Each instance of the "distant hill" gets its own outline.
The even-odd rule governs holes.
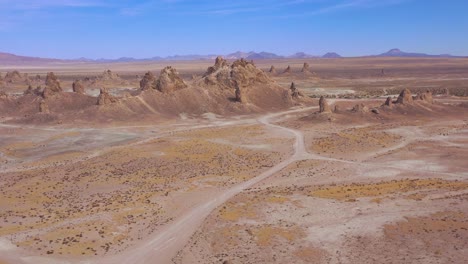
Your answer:
[[[334,52],[329,52],[325,54],[321,57],[324,58],[342,58],[342,56]]]
[[[45,58],[33,57],[14,55],[16,54],[6,53],[0,52],[0,63],[4,65],[24,64],[29,63],[46,63],[57,62],[61,62],[64,60]]]
[[[310,58],[316,58],[317,56],[312,55],[302,52],[298,52],[290,56],[287,57],[290,58],[297,59]]]
[[[427,58],[434,57],[441,57],[445,58],[456,57],[458,56],[453,56],[449,54],[433,55],[422,53],[415,53],[405,52],[395,48],[396,49],[392,49],[384,53],[377,55],[374,56],[379,57],[429,57]]]
[[[258,59],[280,59],[285,57],[281,56],[280,56],[276,54],[272,53],[265,52],[261,52],[259,53],[254,53],[245,58],[251,60],[253,60]]]

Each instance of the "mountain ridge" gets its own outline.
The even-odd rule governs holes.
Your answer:
[[[218,56],[214,54],[202,55],[197,54],[179,55],[175,55],[163,57],[157,56],[146,58],[123,57],[115,59],[107,59],[103,58],[97,59],[91,59],[82,57],[75,59],[65,59],[45,58],[30,56],[25,56],[13,54],[12,53],[0,52],[0,63],[7,65],[23,64],[30,63],[60,63],[75,62],[90,63],[94,62],[99,63],[128,62],[162,61],[203,60],[212,60]],[[256,52],[252,51],[248,52],[239,51],[225,55],[221,55],[228,60],[235,60],[243,58],[250,60],[275,59],[297,59],[320,58],[346,58],[334,52],[329,52],[321,56],[311,55],[304,52],[298,52],[292,55],[284,56],[269,52]],[[377,55],[357,56],[355,57],[390,57],[423,58],[467,58],[467,56],[455,56],[448,54],[433,55],[424,53],[408,52],[401,51],[400,49],[395,48]]]

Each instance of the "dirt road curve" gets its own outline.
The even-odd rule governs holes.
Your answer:
[[[171,260],[177,253],[188,241],[209,214],[215,209],[237,194],[259,182],[275,174],[293,162],[307,156],[307,152],[305,147],[303,134],[299,131],[277,125],[270,123],[272,119],[277,117],[311,110],[318,107],[310,107],[293,110],[267,115],[257,120],[267,126],[285,131],[295,136],[294,153],[291,157],[272,167],[261,174],[247,181],[235,186],[217,197],[214,197],[210,200],[198,206],[166,227],[153,237],[148,240],[137,248],[126,252],[121,255],[111,257],[92,263],[103,263],[107,264],[122,263],[127,263],[142,264],[155,263],[160,264],[171,263]]]

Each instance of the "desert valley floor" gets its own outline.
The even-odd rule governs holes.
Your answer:
[[[213,66],[213,61],[179,62],[51,64],[43,65],[1,66],[0,93],[0,264],[199,263],[466,263],[468,254],[468,59],[434,59],[388,58],[274,60],[227,62],[218,58]]]

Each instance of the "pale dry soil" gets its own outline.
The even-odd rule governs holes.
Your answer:
[[[172,261],[178,263],[465,263],[468,256],[468,162],[468,120],[458,119],[427,119],[417,122],[410,122],[405,117],[401,121],[344,125],[331,122],[305,123],[291,122],[290,126],[304,133],[308,153],[268,179],[235,196],[209,216],[202,226]],[[282,125],[289,126],[283,120]]]

